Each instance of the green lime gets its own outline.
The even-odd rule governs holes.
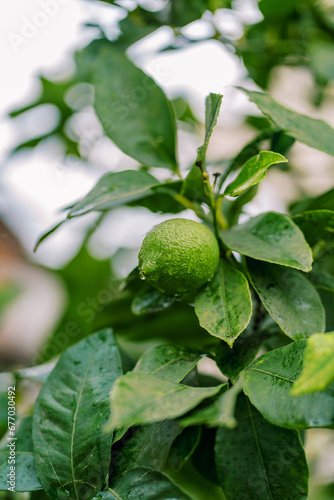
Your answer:
[[[219,246],[214,234],[204,224],[185,219],[173,219],[157,224],[145,237],[138,255],[140,276],[152,286],[162,292],[169,294],[182,294],[199,289],[205,283],[211,279],[217,267],[219,259]]]

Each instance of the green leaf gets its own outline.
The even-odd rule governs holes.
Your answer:
[[[182,195],[191,200],[201,203],[203,202],[209,204],[208,193],[205,184],[209,182],[207,174],[202,173],[206,170],[205,166],[206,160],[206,154],[210,138],[217,121],[223,96],[219,94],[210,93],[206,98],[205,103],[206,114],[205,115],[205,137],[204,144],[198,148],[196,160],[184,182],[182,190]]]
[[[239,425],[233,429],[219,428],[217,432],[215,448],[217,475],[227,500],[231,500],[244,498],[248,500],[281,500],[285,498],[291,500],[306,500],[308,489],[308,469],[304,450],[301,443],[298,432],[277,427],[267,422],[244,396],[238,398],[236,417]]]
[[[164,16],[168,15],[168,20],[166,24],[170,24],[173,26],[183,26],[195,21],[201,18],[203,13],[209,8],[209,2],[206,0],[171,0],[165,8],[163,12]]]
[[[168,464],[176,470],[180,470],[187,460],[191,457],[199,443],[201,436],[201,427],[190,427],[183,430],[176,438],[172,445],[168,458]]]
[[[312,257],[312,253],[310,248],[305,240],[304,235],[288,216],[280,213],[272,212],[268,212],[252,218],[244,224],[241,224],[226,231],[221,231],[221,237],[223,241],[229,248],[242,254],[253,258],[257,260],[265,261],[299,269],[306,272],[311,271]]]
[[[195,163],[192,167],[184,181],[182,190],[181,194],[188,199],[195,202],[200,203],[198,204],[204,203],[209,204],[209,201],[205,184],[209,180],[205,176],[202,171],[202,165]]]
[[[154,186],[140,198],[133,202],[126,203],[130,206],[141,206],[146,208],[155,213],[178,213],[184,210],[185,206],[177,200],[179,195],[184,181],[174,181]]]
[[[170,101],[173,107],[176,119],[178,121],[186,125],[185,129],[190,131],[195,132],[200,122],[194,114],[192,109],[188,101],[185,97],[181,96],[177,96]]]
[[[264,17],[273,17],[276,21],[278,17],[285,17],[292,11],[294,11],[297,5],[303,1],[301,0],[289,0],[289,2],[282,2],[279,0],[260,0],[258,5]]]
[[[192,499],[177,486],[164,474],[158,471],[144,467],[136,467],[121,475],[114,479],[107,491],[101,492],[91,500],[129,500],[141,498],[147,500],[190,500]]]
[[[293,137],[297,140],[309,146],[334,156],[334,129],[324,121],[316,119],[300,114],[281,105],[271,98],[268,94],[242,89],[247,93],[250,98],[259,108],[274,124],[277,128],[283,130],[289,135]]]
[[[0,444],[0,490],[7,490],[9,486],[9,475],[11,466],[15,468],[15,491],[22,492],[41,490],[42,486],[36,474],[33,455],[32,430],[32,417],[28,416],[17,420],[14,436],[16,437],[14,441],[8,432],[4,437]],[[11,462],[10,450],[15,451],[15,461]],[[11,444],[14,443],[14,448]]]
[[[258,185],[255,185],[245,191],[239,196],[233,200],[224,199],[224,195],[220,195],[218,199],[219,207],[219,211],[217,214],[218,218],[222,214],[226,220],[229,227],[237,224],[240,216],[243,211],[244,206],[250,202],[256,195],[258,191]]]
[[[55,359],[53,361],[39,365],[34,366],[20,369],[16,371],[16,375],[20,378],[25,378],[39,382],[44,383],[51,372],[54,368],[56,364]]]
[[[163,379],[176,383],[181,382],[186,376],[197,364],[203,356],[199,351],[186,347],[170,345],[163,345],[159,346],[153,347],[145,351],[138,361],[133,371],[142,374],[151,374]]]
[[[334,240],[334,211],[324,210],[314,210],[310,211],[307,211],[301,214],[295,215],[293,218],[294,223],[298,225],[310,246],[313,246],[319,242],[319,240],[323,240],[328,243]]]
[[[334,380],[334,332],[323,334],[314,334],[308,339],[304,355],[303,369],[300,376],[294,384],[291,393],[295,395],[300,394],[305,394],[324,389]]]
[[[129,372],[117,380],[110,394],[112,410],[112,416],[106,427],[106,430],[122,426],[140,425],[157,421],[167,418],[174,418],[180,416],[196,406],[203,400],[216,394],[221,390],[221,386],[202,388],[203,387],[195,388],[168,381],[154,375]]]
[[[158,470],[162,470],[164,467],[173,442],[181,429],[180,424],[174,420],[165,420],[157,423],[154,423],[139,427],[133,427],[129,429],[122,439],[117,442],[112,448],[111,455],[111,465],[109,471],[110,477],[115,477],[120,474],[124,474],[129,470],[135,467],[143,466]]]
[[[138,361],[133,370],[135,372],[145,374],[153,374],[160,378],[176,383],[181,382],[195,367],[203,356],[199,351],[187,347],[168,345],[162,345],[153,347],[145,351]],[[120,440],[124,435],[128,428],[129,427],[123,427],[116,429],[113,442]]]
[[[68,218],[79,216],[92,211],[101,211],[108,210],[116,206],[130,202],[145,196],[150,190],[154,186],[160,183],[152,176],[144,171],[126,170],[125,171],[105,174],[98,182],[94,188],[90,192],[69,211]]]
[[[313,267],[312,271],[309,273],[308,277],[313,284],[318,290],[322,290],[334,293],[334,277],[330,274],[323,271],[321,266],[316,262]]]
[[[36,252],[41,243],[49,236],[55,231],[62,225],[66,222],[68,222],[68,221],[67,217],[65,220],[63,220],[55,225],[56,226],[53,226],[40,236],[37,241],[33,250],[35,252]]]
[[[224,195],[232,196],[233,197],[238,196],[247,189],[259,183],[265,178],[268,169],[271,165],[289,161],[285,157],[277,153],[265,151],[260,151],[258,155],[254,156],[247,161],[234,181],[229,184],[224,191]]]
[[[325,331],[329,332],[334,331],[334,310],[333,306],[334,300],[334,294],[332,291],[330,292],[326,290],[319,288],[318,291],[319,294],[323,305],[325,310],[326,318],[326,326]]]
[[[238,337],[235,341],[232,348],[230,347],[224,342],[219,345],[216,351],[216,362],[221,372],[231,380],[235,381],[241,371],[251,364],[268,336],[267,332],[259,332],[257,331],[250,333],[247,328],[245,332]]]
[[[202,429],[202,433],[200,441],[194,453],[191,458],[191,461],[194,466],[207,481],[216,485],[220,485],[216,473],[214,447],[216,436],[216,428],[209,428],[203,425]]]
[[[121,375],[121,364],[117,346],[110,328],[99,332],[73,346],[64,352],[42,388],[36,402],[33,420],[33,436],[35,465],[38,476],[47,494],[52,498],[61,500],[71,498],[75,499],[90,498],[101,490],[104,484],[109,467],[112,436],[103,433],[102,429],[110,415],[109,392],[116,378]]]
[[[240,333],[245,329],[251,318],[252,306],[250,294],[247,281],[243,274],[225,261],[221,260],[217,271],[214,277],[205,287],[200,290],[195,299],[195,311],[201,326],[207,330],[211,335],[221,338],[231,346]]]
[[[334,80],[334,68],[332,62],[333,44],[332,40],[328,40],[318,39],[318,37],[312,37],[308,46],[308,52],[310,60],[310,65],[314,72],[317,78],[324,79],[332,81]]]
[[[196,163],[202,162],[204,168],[207,147],[214,128],[217,122],[223,96],[220,94],[211,93],[206,97],[205,104],[205,140],[203,145],[198,149]]]
[[[332,427],[334,423],[334,384],[324,390],[310,394],[297,396],[291,395],[291,388],[301,374],[305,349],[307,344],[307,340],[300,340],[265,354],[256,360],[245,372],[246,376],[244,386],[244,391],[248,396],[255,407],[261,412],[265,419],[275,425],[292,429],[302,429],[314,427]]]
[[[247,265],[250,279],[263,304],[271,316],[277,323],[286,335],[295,340],[309,337],[313,333],[319,333],[325,331],[325,311],[318,293],[314,286],[310,283],[308,279],[299,272],[288,268],[285,269],[280,266],[247,259]]]
[[[135,296],[132,302],[131,309],[134,315],[141,315],[155,312],[163,310],[167,308],[173,304],[176,300],[176,295],[168,295],[161,292],[152,288],[151,288]]]
[[[118,27],[121,33],[116,40],[112,40],[113,47],[116,47],[120,51],[125,52],[127,48],[148,35],[160,27],[159,23],[158,23],[154,12],[150,12],[138,6],[133,11],[127,11],[127,16],[118,22]]]
[[[178,170],[175,153],[176,141],[176,125],[172,107],[162,90],[150,77],[137,67],[126,57],[121,53],[109,47],[103,47],[96,58],[94,70],[95,108],[98,117],[106,133],[122,151],[144,165],[166,168],[176,171]]]
[[[328,191],[318,196],[311,198],[307,198],[303,200],[293,203],[290,207],[290,211],[292,215],[296,215],[305,211],[320,210],[327,210],[334,211],[334,187]]]
[[[243,376],[240,376],[236,383],[228,390],[228,384],[226,384],[226,391],[221,395],[211,404],[206,407],[192,413],[191,414],[180,419],[180,423],[184,426],[190,426],[194,425],[205,424],[210,427],[224,426],[225,427],[232,428],[236,427],[237,423],[234,415],[237,398],[242,389],[244,380]]]

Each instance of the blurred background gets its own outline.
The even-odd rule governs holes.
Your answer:
[[[7,369],[20,369],[50,360],[71,343],[106,323],[111,323],[135,359],[137,350],[130,346],[143,336],[143,322],[130,313],[126,299],[115,297],[119,280],[126,277],[136,265],[138,248],[145,233],[160,221],[177,216],[194,218],[191,212],[158,213],[143,206],[117,208],[101,216],[92,214],[67,222],[41,244],[36,253],[32,251],[40,235],[64,220],[63,209],[84,196],[105,172],[139,168],[137,163],[118,149],[105,135],[93,111],[93,88],[87,76],[87,63],[100,43],[111,42],[158,82],[172,102],[178,122],[178,156],[184,176],[194,161],[204,134],[204,100],[209,91],[224,94],[220,116],[209,146],[208,156],[210,173],[222,172],[227,163],[247,144],[267,129],[268,122],[237,86],[267,91],[280,103],[309,116],[321,118],[334,127],[334,0],[214,0],[206,1],[128,0],[110,1],[88,0],[13,0],[0,5],[0,27],[2,38],[0,53],[2,71],[0,101],[0,368],[0,395],[8,386]],[[269,210],[285,212],[294,200],[322,193],[334,186],[334,158],[292,140],[283,135],[276,138],[289,160],[288,167],[271,169],[253,201],[246,208],[244,218]],[[329,430],[308,431],[307,451],[312,472],[311,500],[334,499],[333,435]],[[170,175],[159,169],[151,169],[153,175],[164,181]],[[180,313],[179,321],[184,321],[192,338],[192,322]],[[25,381],[31,394],[38,390],[32,383]],[[152,341],[146,331],[142,349]],[[5,425],[0,414],[0,429]],[[152,319],[152,333],[157,330]],[[22,406],[30,404],[22,398]]]

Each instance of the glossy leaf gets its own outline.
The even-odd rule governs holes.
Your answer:
[[[262,414],[266,420],[276,425],[293,429],[301,429],[313,427],[332,427],[334,423],[334,383],[324,390],[310,394],[295,396],[291,394],[291,389],[294,383],[300,376],[302,369],[305,348],[307,344],[307,340],[300,340],[265,354],[256,360],[245,372],[244,391],[248,396],[253,404]]]
[[[225,392],[221,395],[211,404],[206,407],[193,412],[187,416],[180,419],[180,423],[184,426],[188,426],[204,424],[210,427],[225,426],[223,427],[234,428],[237,424],[234,414],[235,412],[235,407],[238,395],[242,389],[244,379],[242,374],[234,385],[229,390],[227,383]]]
[[[307,500],[307,493],[308,469],[304,450],[300,440],[298,432],[277,427],[267,422],[257,410],[250,403],[248,399],[243,396],[238,398],[236,414],[238,425],[235,429],[218,428],[215,446],[216,465],[217,475],[227,500],[231,500],[244,498],[248,500],[280,500],[284,498],[294,500]]]
[[[47,494],[52,498],[61,500],[71,498],[75,499],[90,498],[99,492],[103,486],[108,471],[112,436],[101,432],[110,414],[109,392],[116,378],[121,375],[121,364],[117,347],[111,329],[101,331],[71,347],[63,354],[42,388],[35,404],[33,427],[34,457],[37,474]]]
[[[239,218],[243,210],[245,205],[252,201],[256,195],[258,191],[258,185],[255,185],[245,191],[239,196],[233,200],[224,199],[224,195],[221,195],[218,202],[219,204],[219,211],[217,214],[218,217],[222,214],[228,223],[229,228],[230,227],[238,223]]]
[[[168,459],[168,464],[176,470],[180,470],[187,460],[191,457],[200,441],[201,435],[201,427],[190,427],[183,430],[176,438],[172,445]]]
[[[36,474],[34,463],[32,436],[32,417],[28,416],[16,421],[16,428],[14,434],[15,440],[12,439],[9,433],[5,435],[0,444],[0,490],[7,490],[9,486],[9,475],[11,466],[15,468],[15,491],[20,492],[35,491],[43,488]],[[10,453],[11,449],[15,452],[15,458],[13,463]],[[14,442],[14,448],[11,446]]]
[[[18,377],[33,380],[44,383],[51,372],[54,368],[56,364],[57,360],[54,360],[47,363],[31,367],[23,368],[17,371],[16,373]]]
[[[210,93],[206,98],[205,105],[205,137],[204,144],[198,148],[196,160],[184,182],[182,191],[182,195],[191,200],[201,203],[203,202],[209,204],[210,202],[206,185],[209,181],[207,174],[202,173],[206,170],[205,166],[206,160],[206,153],[211,135],[217,122],[223,96],[219,94]]]
[[[95,61],[94,70],[95,104],[95,110],[106,133],[122,151],[144,165],[166,168],[176,171],[177,167],[175,152],[176,140],[176,126],[172,107],[162,90],[153,80],[121,53],[109,47],[104,47],[100,51]]]
[[[221,232],[221,237],[223,241],[229,248],[242,254],[258,260],[265,261],[299,269],[306,272],[311,271],[312,256],[312,252],[305,239],[303,234],[290,218],[283,214],[274,212],[268,212],[252,218],[247,222],[232,228],[229,230]]]
[[[201,326],[204,328],[212,335],[220,338],[232,346],[234,341],[238,336],[246,327],[250,320],[252,308],[251,299],[247,281],[243,274],[225,261],[221,260],[217,271],[212,280],[200,290],[195,299],[195,311]]]
[[[274,124],[277,128],[283,130],[289,135],[293,137],[297,140],[309,146],[334,156],[334,129],[324,121],[309,117],[298,113],[279,104],[267,94],[243,89],[249,97],[259,108]]]
[[[70,210],[68,217],[70,218],[84,214],[93,211],[99,211],[108,210],[116,206],[130,202],[142,197],[148,193],[152,187],[160,183],[152,176],[144,171],[126,170],[125,171],[105,174],[98,182],[94,188],[80,201]]]
[[[239,196],[244,191],[262,181],[266,177],[267,169],[272,165],[287,162],[287,159],[283,156],[277,153],[266,151],[260,151],[258,155],[254,156],[247,161],[234,181],[229,184],[224,191],[224,195],[233,196],[231,197]]]
[[[183,181],[174,181],[154,186],[140,198],[132,202],[126,204],[130,206],[141,206],[146,208],[155,213],[178,213],[184,210],[185,207],[178,199],[183,183]]]
[[[315,288],[304,275],[295,270],[257,261],[251,259],[247,259],[247,265],[250,279],[263,304],[271,316],[278,324],[284,333],[295,340],[309,337],[312,333],[323,332],[325,329],[325,311],[318,293]]]
[[[308,339],[304,355],[303,368],[300,376],[294,384],[291,393],[296,395],[299,394],[305,394],[324,389],[334,380],[334,332],[330,333],[322,334],[314,334]]]
[[[106,430],[122,426],[140,425],[157,421],[167,418],[174,418],[182,415],[199,404],[203,400],[216,394],[220,391],[221,386],[202,388],[204,387],[195,388],[167,381],[160,378],[154,375],[129,372],[117,380],[110,394],[112,410],[112,415],[110,420],[107,425]]]
[[[138,361],[133,370],[135,372],[145,374],[152,374],[163,379],[176,383],[181,382],[195,367],[202,357],[201,353],[194,349],[187,347],[168,345],[162,345],[153,347],[145,351]],[[116,429],[113,441],[114,443],[122,438],[127,430],[129,426],[124,426]],[[154,426],[160,426],[160,422]]]
[[[203,203],[209,204],[208,192],[204,183],[209,181],[203,174],[202,169],[202,165],[195,163],[190,170],[183,184],[182,195],[189,200],[196,202],[200,204]]]
[[[164,467],[173,442],[181,429],[180,424],[174,420],[165,420],[157,423],[154,423],[139,427],[130,428],[120,441],[112,447],[111,456],[111,463],[109,471],[110,477],[115,477],[120,474],[124,474],[129,470],[135,467],[145,466],[153,469],[162,470]]]
[[[168,295],[161,292],[152,288],[150,288],[135,296],[132,302],[131,308],[132,312],[136,315],[140,315],[147,314],[163,310],[171,306],[176,300],[176,295]]]
[[[217,121],[220,110],[221,105],[223,96],[220,94],[211,93],[206,97],[205,104],[205,139],[204,143],[198,150],[197,158],[196,163],[200,162],[205,163],[205,159],[206,153],[210,138]]]
[[[164,474],[158,471],[144,467],[136,467],[121,475],[114,479],[107,491],[101,492],[91,500],[129,500],[142,498],[146,500],[190,500],[192,499],[177,486]]]
[[[133,371],[138,373],[147,374],[151,374],[163,379],[176,383],[181,382],[185,377],[197,364],[203,356],[199,351],[186,347],[181,347],[170,345],[162,345],[148,349],[139,359]]]
[[[307,211],[301,214],[294,216],[293,219],[294,223],[298,225],[310,246],[313,246],[321,240],[328,242],[332,241],[334,238],[334,211],[324,210],[313,210],[311,211]]]

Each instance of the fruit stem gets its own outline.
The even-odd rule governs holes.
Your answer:
[[[183,205],[187,208],[193,210],[197,216],[203,220],[208,221],[209,221],[208,217],[207,216],[200,206],[197,205],[184,196],[180,194],[176,194],[173,196],[175,200]]]

